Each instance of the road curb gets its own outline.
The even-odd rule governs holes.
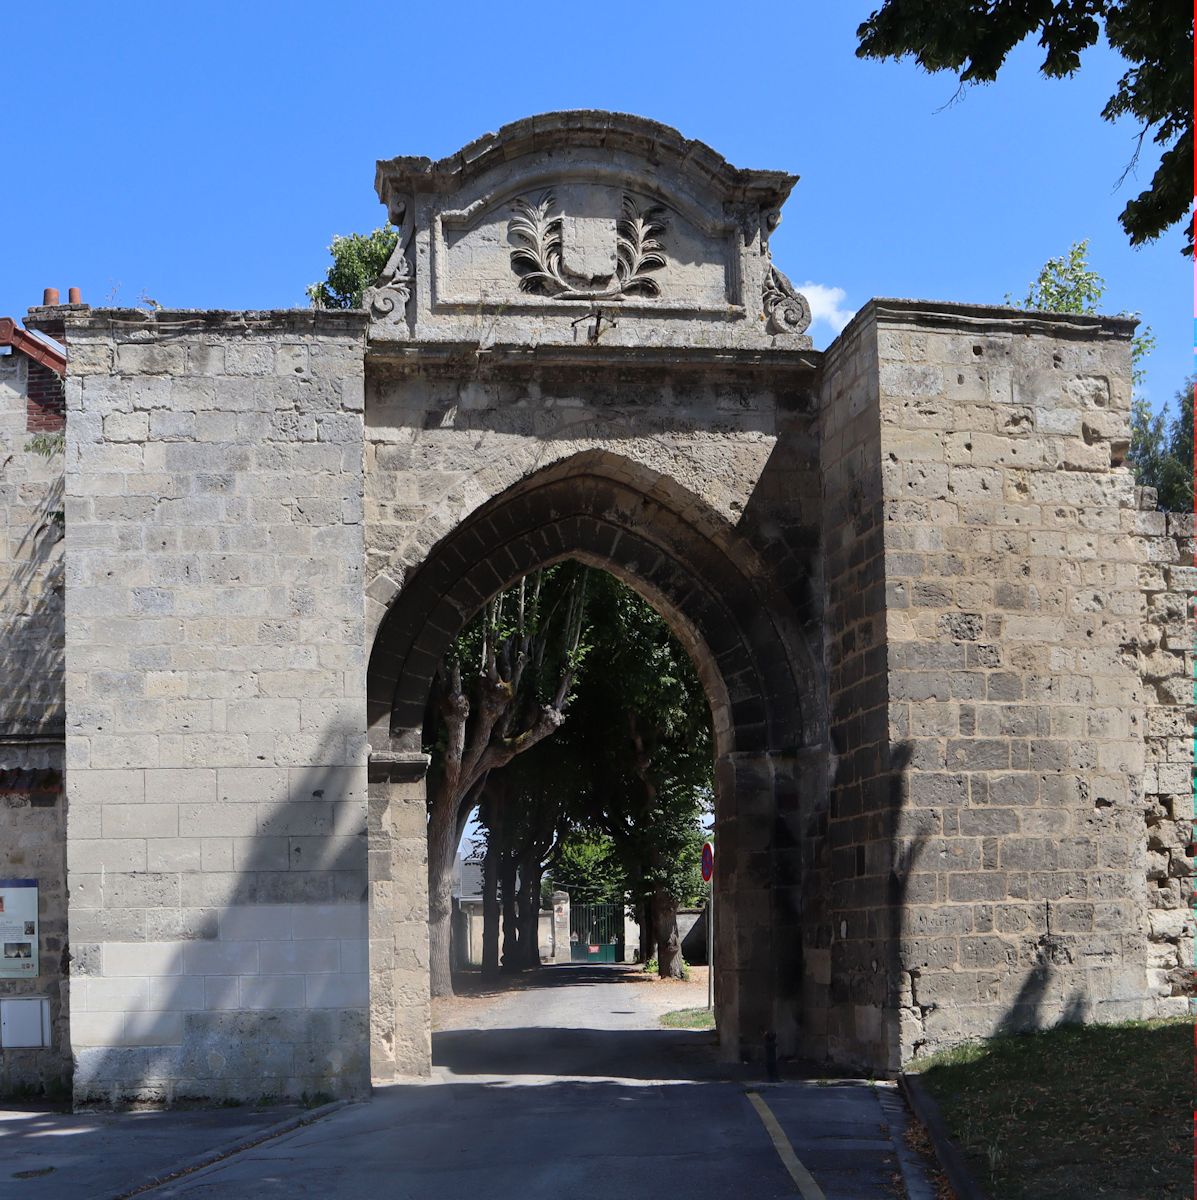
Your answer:
[[[916,1075],[901,1073],[898,1077],[898,1084],[912,1111],[927,1130],[941,1168],[959,1200],[991,1200],[990,1195],[976,1182],[968,1168],[962,1151],[948,1134],[946,1124],[939,1106]]]
[[[128,1200],[132,1197],[147,1195],[179,1179],[278,1137],[314,1123],[353,1103],[349,1100],[338,1100],[306,1111],[250,1134],[241,1136],[185,1161],[168,1172],[133,1188],[114,1194],[97,1195],[93,1200]]]

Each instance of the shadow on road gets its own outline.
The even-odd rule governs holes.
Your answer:
[[[581,1027],[530,1027],[442,1031],[433,1036],[433,1064],[455,1075],[612,1078],[644,1080],[727,1079],[736,1066],[716,1062],[717,1041],[713,1031],[596,1029]]]
[[[500,1076],[548,1081],[564,1078],[610,1078],[645,1081],[712,1080],[740,1077],[738,1069],[718,1062],[715,1032],[658,1028],[657,1012],[663,1008],[686,1006],[690,990],[678,989],[675,1004],[672,985],[646,980],[640,967],[632,965],[590,965],[585,963],[542,967],[493,984],[483,984],[478,976],[463,978],[462,1007],[446,1015],[445,1027],[433,1035],[433,1065],[452,1076]],[[497,1005],[470,1009],[473,999],[499,997]]]
[[[398,1084],[379,1089],[370,1105],[353,1106],[310,1128],[242,1155],[213,1171],[163,1190],[160,1200],[226,1200],[310,1197],[374,1196],[408,1200],[649,1200],[662,1194],[662,1178],[669,1194],[792,1200],[793,1186],[752,1108],[739,1089],[714,1086],[558,1081],[532,1087],[517,1080],[491,1083],[456,1081],[440,1086]],[[850,1194],[882,1195],[865,1189]]]
[[[492,978],[485,978],[478,969],[467,969],[454,972],[454,988],[457,996],[482,996],[499,995],[516,990],[568,987],[609,985],[623,983],[640,983],[647,987],[655,986],[646,977],[642,967],[636,964],[572,964],[543,965]]]
[[[581,963],[541,967],[484,984],[477,972],[462,973],[458,996],[461,1006],[446,1011],[441,1028],[433,1034],[433,1068],[451,1077],[506,1077],[525,1082],[571,1079],[612,1079],[649,1082],[743,1082],[762,1079],[762,1065],[721,1061],[716,1031],[660,1028],[657,1013],[694,1004],[692,988],[646,979],[639,965],[593,965]],[[786,1063],[783,1074],[798,1080],[820,1074],[804,1063]],[[496,1006],[476,1007],[474,1001],[496,999]]]
[[[264,1130],[303,1111],[298,1106],[277,1106],[261,1109],[247,1107],[146,1112],[35,1113],[0,1109],[0,1197],[28,1200],[105,1200],[140,1187],[155,1177],[170,1172],[189,1159],[227,1143],[252,1140]]]

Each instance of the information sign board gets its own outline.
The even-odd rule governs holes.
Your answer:
[[[35,978],[39,973],[38,904],[38,885],[35,879],[0,879],[0,978]]]

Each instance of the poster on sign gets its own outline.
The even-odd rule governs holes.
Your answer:
[[[31,879],[0,879],[0,978],[35,978],[39,972],[38,941],[38,881]]]

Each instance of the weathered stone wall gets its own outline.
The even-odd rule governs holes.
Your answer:
[[[823,542],[827,600],[826,650],[832,768],[829,816],[811,840],[817,854],[808,882],[808,937],[811,941],[802,1004],[810,1055],[842,1062],[884,1062],[886,1055],[883,1015],[889,980],[900,968],[892,923],[894,911],[878,865],[866,863],[866,850],[889,829],[891,800],[888,678],[886,668],[884,507],[876,324],[859,320],[842,334],[824,359],[820,436],[824,493]]]
[[[524,573],[569,555],[613,571],[656,605],[695,659],[714,714],[719,835],[716,990],[724,1052],[760,1057],[770,1035],[780,1051],[884,1070],[959,1039],[1072,1018],[1108,1019],[1181,1009],[1190,958],[1191,647],[1185,605],[1193,584],[1191,524],[1138,509],[1126,468],[1129,321],[898,301],[872,301],[823,357],[808,350],[809,306],[772,262],[769,242],[794,177],[739,169],[666,127],[622,114],[565,113],[519,121],[437,163],[411,157],[379,164],[378,191],[401,233],[363,314],[34,311],[32,319],[66,331],[70,350],[66,466],[66,770],[75,1091],[79,1100],[347,1092],[430,1065],[423,725],[429,686],[446,645],[486,598]],[[63,709],[55,463],[25,455],[20,360],[0,359],[3,668],[0,767],[50,767]],[[45,951],[61,936],[61,807],[23,775],[4,812],[4,861],[43,872]]]
[[[381,351],[372,358],[367,384],[366,437],[367,587],[369,627],[375,630],[407,575],[425,559],[429,550],[483,504],[532,474],[583,454],[625,461],[642,479],[666,481],[691,497],[691,517],[699,524],[749,525],[767,519],[758,487],[784,471],[800,469],[774,460],[779,434],[779,408],[808,388],[813,371],[789,363],[786,377],[771,383],[760,369],[679,374],[660,364],[655,369],[614,361],[524,370],[516,360],[506,371],[493,348],[483,360],[456,360],[420,371],[389,364]],[[817,487],[812,460],[816,452],[809,428],[806,432],[808,491]],[[795,486],[791,505],[798,508],[804,491]]]
[[[362,320],[359,314],[203,314],[121,311],[69,315],[67,474],[67,767],[73,1040],[76,1100],[358,1093],[367,1085],[366,802],[362,564]]]
[[[0,643],[4,650],[4,685],[0,698],[0,753],[7,753],[23,739],[45,737],[61,739],[63,723],[62,629],[62,453],[40,454],[27,448],[35,435],[29,430],[27,394],[31,361],[16,351],[0,356]]]
[[[0,769],[4,782],[0,795],[0,878],[32,878],[38,881],[39,917],[39,975],[29,979],[0,979],[0,999],[24,997],[49,999],[51,1044],[45,1048],[7,1048],[0,1050],[0,1097],[27,1094],[45,1094],[58,1099],[70,1092],[71,1054],[69,1031],[65,809],[61,779],[61,748],[47,745],[19,753],[9,747],[4,754],[6,762],[20,761],[27,765]]]
[[[66,933],[65,816],[61,783],[63,711],[63,629],[61,524],[57,518],[62,506],[62,455],[45,456],[26,449],[31,439],[27,399],[31,363],[21,353],[0,355],[0,724],[0,878],[37,878],[39,886],[39,976],[28,980],[0,980],[0,997],[35,996],[50,1000],[52,1045],[47,1049],[10,1049],[0,1052],[0,1095],[26,1090],[58,1092],[69,1078],[70,1054],[65,973]]]
[[[833,985],[876,1000],[885,958],[873,958],[883,909],[896,945],[898,971],[890,973],[886,1020],[890,1066],[950,1042],[1072,1017],[1101,1020],[1142,1015],[1145,991],[1143,844],[1139,792],[1143,764],[1142,709],[1133,647],[1138,627],[1140,555],[1131,476],[1120,464],[1127,445],[1130,323],[1119,320],[1045,318],[966,308],[878,300],[860,313],[846,337],[875,326],[884,516],[885,635],[889,716],[888,789],[878,789],[865,821],[839,816],[832,822],[833,877],[841,887],[856,855],[851,907],[831,933],[862,942],[843,951],[848,976]],[[847,836],[835,830],[842,819],[857,822]]]
[[[716,770],[725,905],[720,929],[719,971],[728,1054],[777,1032],[781,1045],[795,1048],[801,973],[802,830],[825,794],[821,674],[819,667],[818,463],[811,399],[812,364],[797,355],[733,364],[720,355],[699,363],[677,363],[673,354],[570,352],[534,364],[492,348],[483,359],[409,365],[375,349],[369,362],[367,396],[367,575],[380,683],[372,701],[372,743],[377,751],[418,751],[430,673],[438,660],[437,638],[451,637],[486,597],[526,571],[568,554],[612,571],[657,603],[694,658],[712,704],[719,760]],[[400,650],[393,640],[395,629],[418,643]],[[766,662],[744,642],[770,646]]]
[[[1146,910],[1140,918],[1147,923],[1149,996],[1152,1016],[1185,1015],[1195,992],[1193,896],[1193,740],[1197,717],[1194,693],[1195,662],[1192,606],[1197,587],[1194,515],[1157,513],[1153,489],[1140,489],[1138,522],[1144,535],[1147,562],[1140,568],[1143,607],[1139,647],[1145,706],[1144,812],[1146,823]]]

